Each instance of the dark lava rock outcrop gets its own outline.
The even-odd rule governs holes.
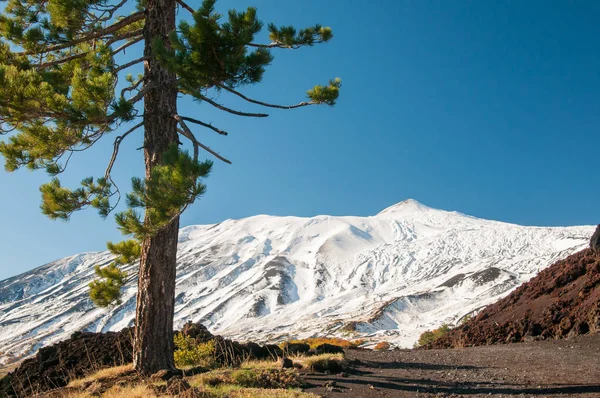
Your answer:
[[[599,224],[591,238],[590,243],[590,247],[594,252],[599,253],[600,253],[600,224]]]
[[[519,342],[531,340],[563,338],[583,334],[600,332],[600,253],[590,248],[577,253],[548,267],[531,280],[518,288],[507,297],[487,307],[475,317],[463,325],[451,330],[448,334],[430,344],[425,348],[446,348]]]
[[[68,385],[69,380],[82,377],[96,369],[121,365],[132,362],[132,329],[125,329],[119,332],[96,333],[86,332],[77,332],[69,339],[47,347],[41,348],[34,357],[25,360],[17,369],[0,380],[0,397],[11,396],[17,396],[21,397],[32,396],[41,392]]]

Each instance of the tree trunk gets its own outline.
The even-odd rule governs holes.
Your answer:
[[[173,355],[173,325],[176,269],[176,254],[178,238],[179,217],[154,236],[143,240],[139,272],[134,349],[134,366],[137,371],[148,376],[160,370],[175,370]],[[163,153],[167,151],[170,144],[178,141],[176,120],[172,116],[177,113],[177,91],[176,76],[160,66],[153,55],[152,43],[155,38],[161,38],[168,47],[168,34],[175,29],[176,0],[146,0],[147,10],[144,34],[145,42],[144,55],[149,59],[145,65],[145,77],[144,84],[152,86],[144,98],[144,150],[147,179],[153,167],[161,163]]]

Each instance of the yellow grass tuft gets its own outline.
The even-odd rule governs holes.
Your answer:
[[[344,367],[344,354],[321,354],[321,355],[305,357],[300,357],[296,358],[296,361],[301,363],[305,367],[309,368],[311,370],[316,372],[320,372],[329,371],[333,373],[342,371]]]
[[[76,388],[80,388],[89,384],[96,381],[101,381],[103,380],[117,378],[129,372],[133,371],[133,364],[128,364],[126,365],[103,369],[91,375],[81,379],[72,380],[68,385],[68,387]]]
[[[208,393],[215,398],[319,398],[319,396],[311,393],[305,393],[298,389],[271,389],[249,388],[239,387],[241,386],[226,384],[228,385],[222,385],[211,387],[204,387],[202,390]]]
[[[294,362],[298,362],[307,367],[311,367],[315,363],[329,360],[336,361],[340,361],[340,362],[344,359],[344,355],[340,353],[336,354],[323,354],[312,356],[298,356],[293,358]]]
[[[142,384],[131,386],[124,386],[116,385],[111,388],[102,395],[103,398],[157,398],[157,396],[153,390],[146,385]]]
[[[243,389],[234,390],[229,393],[230,398],[317,398],[320,396],[310,393],[306,393],[299,390],[273,389],[255,389],[241,388]]]
[[[281,369],[280,361],[271,360],[245,360],[240,366],[241,369]]]

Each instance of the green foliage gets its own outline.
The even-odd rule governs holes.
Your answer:
[[[313,101],[318,104],[326,104],[331,106],[335,105],[336,101],[339,96],[339,91],[341,87],[341,78],[336,78],[332,80],[331,79],[328,86],[317,85],[312,89],[307,91],[307,96]]]
[[[272,42],[282,47],[295,48],[306,45],[311,46],[315,44],[329,41],[333,36],[331,28],[322,26],[317,24],[313,27],[302,29],[298,32],[294,27],[288,26],[276,27],[275,24],[269,24],[268,29],[270,33],[269,37]]]
[[[135,240],[128,240],[116,243],[108,242],[107,247],[110,252],[117,256],[106,268],[95,267],[95,272],[98,278],[89,284],[90,290],[90,297],[95,304],[100,307],[106,307],[120,304],[122,294],[121,290],[126,282],[127,274],[118,267],[120,266],[132,263],[140,258],[141,254],[141,247],[139,241]]]
[[[99,307],[107,307],[114,304],[121,304],[121,289],[125,282],[127,274],[120,269],[115,263],[112,263],[102,269],[99,265],[95,267],[95,272],[99,279],[89,283],[91,300]]]
[[[158,39],[153,43],[161,61],[169,69],[178,74],[181,91],[191,95],[199,99],[203,98],[202,90],[224,84],[231,87],[246,84],[260,82],[266,67],[274,59],[267,48],[258,48],[248,52],[248,46],[262,27],[262,23],[256,19],[256,9],[251,7],[244,12],[229,11],[227,22],[220,23],[221,15],[214,11],[214,0],[204,0],[201,8],[193,14],[193,24],[184,21],[179,24],[179,30],[171,35],[172,50],[167,50],[162,41]]]
[[[325,42],[333,37],[331,28],[318,25],[299,30],[289,26],[268,25],[270,43],[262,44],[253,42],[263,26],[252,6],[241,12],[231,9],[224,18],[214,11],[215,0],[204,0],[189,22],[182,21],[169,38],[171,43],[149,36],[144,27],[146,1],[70,0],[8,0],[0,15],[0,134],[6,136],[0,143],[0,153],[4,157],[6,170],[11,172],[23,167],[33,170],[44,169],[54,178],[41,186],[42,212],[50,218],[68,220],[75,211],[93,207],[105,219],[119,201],[110,199],[121,195],[110,174],[115,163],[121,142],[134,128],[115,138],[113,155],[102,178],[87,177],[76,189],[65,188],[55,176],[65,171],[72,155],[83,152],[124,124],[132,122],[138,115],[139,101],[153,99],[145,93],[155,88],[149,76],[127,74],[124,69],[145,59],[124,60],[119,66],[115,57],[131,44],[152,39],[153,55],[166,69],[177,74],[177,88],[179,92],[210,103],[220,109],[242,116],[267,116],[234,111],[207,98],[225,89],[261,106],[289,109],[314,104],[335,105],[342,82],[336,78],[327,85],[318,85],[307,91],[309,101],[293,106],[279,106],[252,100],[235,91],[236,87],[260,82],[268,65],[273,61],[272,48],[293,49]],[[102,307],[118,301],[125,276],[118,266],[135,262],[141,255],[140,243],[166,226],[207,190],[201,181],[210,173],[212,161],[198,162],[199,147],[217,154],[198,142],[187,127],[179,132],[191,141],[194,148],[193,158],[174,141],[165,154],[147,151],[163,161],[152,168],[147,179],[132,178],[132,192],[126,195],[128,208],[116,215],[117,226],[126,235],[132,235],[134,239],[114,244],[109,241],[108,249],[117,256],[111,265],[95,271],[100,279],[90,284],[91,299]],[[195,120],[196,124],[225,133],[211,124]],[[134,2],[137,12],[127,15],[130,6]],[[120,76],[125,83],[117,91]],[[177,120],[184,127],[183,117]]]
[[[193,24],[184,21],[179,24],[179,30],[171,35],[172,50],[167,49],[162,40],[156,39],[153,45],[162,63],[169,69],[177,74],[181,92],[191,95],[199,100],[205,99],[205,90],[215,87],[226,87],[233,88],[246,84],[252,84],[260,82],[267,66],[274,60],[269,48],[298,48],[328,41],[333,37],[331,29],[318,25],[298,31],[291,26],[277,27],[271,23],[268,27],[272,43],[268,45],[257,45],[253,43],[256,34],[261,31],[263,23],[257,19],[256,8],[250,6],[246,11],[240,12],[233,10],[229,11],[227,21],[221,22],[222,16],[214,11],[215,0],[204,0],[201,7],[193,14]],[[306,93],[315,104],[334,105],[339,95],[341,80],[337,78],[330,81],[328,86],[317,85]]]
[[[59,219],[68,220],[73,212],[89,206],[96,208],[102,217],[106,217],[111,209],[109,199],[112,194],[111,189],[111,184],[104,178],[99,178],[94,182],[93,177],[85,178],[81,183],[82,187],[74,190],[69,189],[61,186],[59,179],[53,178],[49,183],[41,185],[42,198],[41,211],[46,215],[52,219]]]
[[[145,181],[138,178],[132,178],[132,192],[126,196],[129,209],[116,215],[117,224],[123,233],[133,235],[136,239],[140,240],[153,235],[159,230],[170,223],[173,218],[180,214],[187,206],[193,202],[206,191],[206,187],[199,180],[208,176],[212,166],[212,161],[199,162],[192,159],[186,151],[180,150],[177,144],[172,144],[169,150],[163,156],[162,165],[157,166],[152,170],[150,178]],[[145,208],[145,219],[143,220],[135,208]]]
[[[204,366],[208,368],[212,368],[216,365],[215,356],[216,349],[214,340],[210,340],[205,343],[197,344],[193,338],[186,336],[181,333],[176,333],[174,337],[175,350],[174,353],[175,363],[178,367],[191,366]]]
[[[141,246],[139,241],[132,239],[116,243],[108,242],[107,245],[108,250],[113,254],[117,255],[117,258],[113,261],[118,265],[123,265],[131,263],[139,259],[141,255]]]
[[[451,330],[451,325],[444,323],[438,328],[431,331],[426,331],[421,334],[417,343],[417,346],[424,346],[438,339],[446,334]]]

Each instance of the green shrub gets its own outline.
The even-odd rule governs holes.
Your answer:
[[[178,367],[195,366],[204,366],[210,368],[215,367],[215,342],[211,340],[205,343],[197,344],[193,338],[185,336],[181,333],[177,333],[174,338],[175,347],[174,356],[175,362]]]
[[[423,332],[419,338],[417,345],[420,346],[424,346],[438,339],[448,333],[451,329],[450,325],[444,323],[438,328],[431,331],[427,331]]]

